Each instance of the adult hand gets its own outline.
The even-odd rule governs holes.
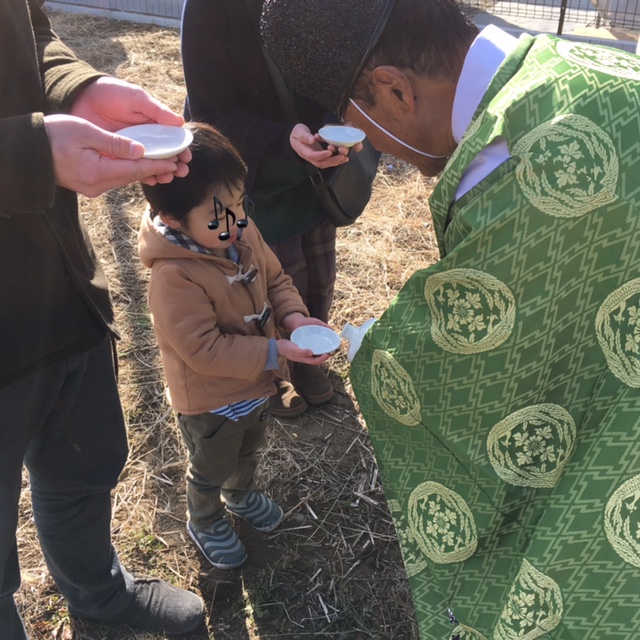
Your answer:
[[[95,197],[110,189],[139,181],[151,184],[170,182],[174,176],[182,177],[188,173],[188,166],[176,157],[163,160],[141,159],[145,149],[142,144],[106,131],[78,117],[63,115],[45,116],[45,123],[53,158],[54,172],[56,184],[90,197]]]
[[[352,151],[358,153],[363,150],[364,146],[362,142],[359,142],[349,148],[345,147],[337,147],[338,153],[348,156],[349,152]],[[349,122],[345,122],[340,125],[343,126],[349,126],[354,127],[356,126]],[[314,136],[317,141],[322,141],[322,138],[318,132]],[[330,149],[334,152],[337,151],[335,145],[329,144],[328,147]]]
[[[125,127],[139,124],[156,123],[173,126],[180,126],[185,123],[183,117],[170,109],[138,86],[112,77],[101,77],[84,88],[77,96],[70,110],[70,114],[85,119],[99,127],[108,131],[114,132]]]
[[[111,77],[101,77],[84,88],[75,99],[70,111],[71,115],[82,118],[107,131],[114,132],[126,127],[140,124],[155,123],[172,126],[181,126],[185,123],[182,116],[174,112],[139,86]],[[191,151],[187,149],[178,156],[178,170],[172,174],[158,174],[156,182],[168,183],[174,175],[181,178],[189,172],[186,165],[192,158]]]
[[[320,143],[321,138],[317,134],[314,136],[306,125],[298,122],[293,129],[290,135],[290,144],[294,151],[303,159],[320,169],[323,169],[340,165],[348,161],[348,149],[344,147],[337,148],[333,145],[329,145],[325,150]]]

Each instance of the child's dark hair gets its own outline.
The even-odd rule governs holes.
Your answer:
[[[205,123],[192,122],[185,125],[193,134],[193,141],[189,148],[193,156],[189,164],[189,173],[184,178],[174,178],[169,184],[142,185],[143,192],[150,205],[152,218],[160,211],[181,222],[185,221],[188,213],[195,207],[202,204],[216,186],[225,186],[242,187],[246,179],[247,168],[238,152],[228,139],[214,127]]]

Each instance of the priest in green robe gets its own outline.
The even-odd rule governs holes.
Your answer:
[[[497,640],[630,640],[640,635],[640,57],[625,51],[543,35],[514,37],[492,26],[479,33],[450,0],[265,0],[261,31],[271,55],[295,87],[364,130],[377,148],[411,163],[427,176],[442,173],[429,202],[442,260],[412,275],[385,313],[372,325],[352,363],[351,379],[372,439],[412,590],[422,639]]]

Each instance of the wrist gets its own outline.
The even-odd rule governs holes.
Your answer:
[[[300,312],[292,312],[283,317],[281,324],[286,330],[290,332],[294,330],[300,326],[300,322],[305,320],[305,316]]]

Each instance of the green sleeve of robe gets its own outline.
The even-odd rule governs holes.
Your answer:
[[[524,37],[499,70],[430,200],[442,256],[438,263],[413,275],[381,318],[371,327],[352,365],[351,378],[374,445],[384,487],[399,536],[423,639],[498,640],[553,638],[560,640],[627,640],[640,634],[640,329],[640,58],[620,51],[548,37]],[[511,157],[457,202],[454,193],[463,173],[478,152],[498,137],[506,139]]]

